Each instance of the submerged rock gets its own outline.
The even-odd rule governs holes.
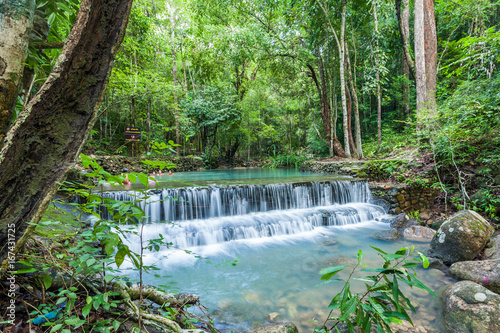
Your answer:
[[[293,323],[289,322],[286,322],[282,323],[265,325],[245,331],[245,333],[297,333],[299,332],[297,327]]]
[[[391,230],[386,230],[375,233],[377,234],[372,235],[372,239],[373,238],[381,240],[396,240],[402,237],[401,233],[398,230],[394,229],[389,229]]]
[[[500,295],[496,294],[480,285],[470,281],[461,281],[449,287],[442,296],[443,300],[443,308],[444,324],[447,329],[452,332],[467,333],[487,333],[500,332]]]
[[[472,281],[482,285],[488,289],[496,293],[500,293],[500,259],[495,260],[473,261],[456,262],[449,269],[450,274],[459,279]]]
[[[412,226],[416,226],[420,224],[416,221],[417,220],[412,219],[407,215],[403,213],[396,216],[396,217],[391,224],[391,228],[397,230],[401,233],[407,228]]]
[[[481,251],[484,247],[493,233],[493,229],[487,221],[474,211],[466,210],[462,210],[452,216],[446,221],[442,225],[437,232],[432,240],[428,255],[431,257],[442,259],[444,263],[451,264],[460,261],[465,261],[474,259]]]
[[[436,233],[436,231],[430,228],[425,227],[421,226],[415,226],[415,225],[405,229],[403,232],[403,237],[406,239],[413,241],[426,242],[430,242]]]

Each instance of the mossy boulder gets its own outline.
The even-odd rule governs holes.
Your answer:
[[[495,260],[473,261],[466,261],[454,263],[450,268],[449,271],[451,275],[461,280],[466,280],[475,282],[482,285],[488,289],[496,293],[500,293],[500,259]]]
[[[449,287],[444,293],[442,297],[443,301],[443,315],[445,328],[450,332],[465,333],[485,333],[500,332],[500,295],[493,292],[476,283],[469,281],[461,281]]]
[[[486,220],[474,211],[467,210],[463,210],[456,213],[443,223],[431,241],[430,249],[428,251],[428,255],[442,260],[445,264],[452,264],[459,261],[466,261],[474,259],[481,251],[485,246],[493,233],[494,229]]]

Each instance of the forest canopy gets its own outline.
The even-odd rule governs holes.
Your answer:
[[[210,0],[206,1],[136,0],[133,5],[124,41],[119,50],[99,114],[85,150],[90,153],[136,155],[147,153],[166,157],[173,153],[171,149],[151,151],[151,147],[175,142],[177,154],[230,161],[236,158],[247,160],[294,153],[328,156],[347,156],[359,157],[385,152],[401,137],[432,136],[444,159],[448,153],[442,142],[451,143],[466,151],[488,138],[498,139],[498,94],[493,92],[498,85],[499,35],[497,25],[499,13],[498,2],[489,0],[419,1],[417,7],[409,0],[384,1],[300,0],[271,2],[257,1]],[[44,45],[64,42],[78,10],[78,0],[37,1],[34,38],[30,42],[21,92],[13,119],[45,80],[61,49]],[[422,3],[423,9],[435,16],[436,50],[423,54],[417,48],[421,40],[429,41],[431,31],[420,31],[418,14]],[[437,107],[419,100],[419,57],[424,60],[424,86],[437,82],[435,88],[427,87],[436,100],[438,113],[417,111],[421,105],[427,111]],[[123,140],[126,126],[141,127],[143,134],[142,141],[135,145]],[[425,134],[417,124],[430,125],[438,134]],[[489,149],[475,148],[486,158],[494,153]]]

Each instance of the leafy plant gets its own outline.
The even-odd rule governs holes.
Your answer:
[[[297,153],[291,153],[287,154],[285,153],[281,153],[271,158],[270,157],[271,161],[264,167],[271,168],[292,168],[290,167],[297,168],[308,159],[306,157]]]
[[[405,320],[413,324],[407,310],[416,311],[410,300],[400,289],[400,283],[425,290],[436,297],[435,293],[417,279],[415,269],[419,264],[414,261],[422,262],[424,268],[428,267],[429,263],[427,258],[421,253],[409,260],[414,253],[414,248],[401,248],[393,254],[389,254],[380,249],[372,246],[384,261],[380,268],[372,269],[358,269],[365,266],[362,260],[364,253],[359,249],[357,256],[357,263],[352,269],[347,280],[334,279],[335,275],[350,266],[344,265],[325,268],[320,271],[321,277],[326,283],[336,281],[345,282],[342,290],[333,297],[329,305],[330,313],[322,326],[314,328],[316,332],[340,332],[339,328],[342,323],[351,333],[357,329],[369,333],[374,325],[379,332],[392,332],[390,326],[393,322],[398,324]],[[366,290],[355,294],[351,289],[351,279],[365,281]],[[371,274],[360,278],[353,278],[354,273],[359,271]]]

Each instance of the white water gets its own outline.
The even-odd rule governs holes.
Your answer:
[[[203,303],[209,307],[218,324],[237,331],[250,328],[253,322],[264,322],[269,313],[278,312],[282,320],[291,320],[303,330],[311,330],[313,317],[324,321],[329,301],[341,289],[341,283],[318,286],[321,282],[318,272],[321,268],[341,264],[352,264],[358,249],[368,254],[365,260],[369,267],[375,267],[378,257],[368,244],[393,252],[400,247],[412,245],[403,241],[389,243],[369,238],[372,233],[390,228],[383,207],[370,204],[371,195],[366,182],[338,182],[228,186],[215,186],[208,188],[165,189],[150,193],[146,203],[142,204],[149,217],[143,231],[143,240],[156,239],[161,235],[174,246],[146,254],[144,261],[146,265],[154,265],[160,269],[144,276],[145,284],[174,286],[178,291],[199,294]],[[415,294],[413,290],[407,290],[408,294],[418,300],[426,317],[436,315],[438,302],[427,295]],[[422,280],[436,290],[445,284],[450,277],[439,275],[426,276],[429,271],[422,271]],[[107,196],[120,200],[134,199],[137,193],[113,192]],[[137,235],[128,238],[130,248],[138,253],[140,247]],[[435,319],[421,318],[423,325],[439,326]],[[364,285],[353,283],[354,290],[360,290]],[[240,260],[236,266],[229,264],[236,259]],[[425,245],[419,249],[425,253]],[[131,271],[130,276],[134,277],[136,273]],[[342,272],[339,277],[347,278]]]

